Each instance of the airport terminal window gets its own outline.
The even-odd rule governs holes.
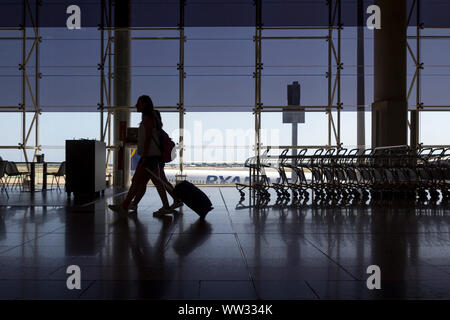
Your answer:
[[[95,28],[85,28],[75,34],[63,28],[46,28],[41,31],[43,40],[40,46],[40,71],[42,75],[40,82],[40,104],[45,107],[56,107],[56,110],[72,111],[79,112],[96,110],[99,99],[99,88],[100,78],[97,64],[98,64],[100,45],[98,30]],[[57,86],[58,90],[54,90]]]
[[[233,107],[252,106],[254,102],[254,80],[252,76],[254,69],[254,45],[252,39],[254,30],[250,28],[186,28],[187,41],[185,45],[185,70],[186,74],[185,85],[185,104],[189,109],[189,106],[200,106],[199,111],[211,111],[215,109],[203,109],[209,107],[223,107],[216,111],[230,111]]]
[[[131,71],[132,76],[131,93],[131,102],[133,106],[140,95],[146,94],[152,97],[153,103],[158,106],[176,106],[179,98],[179,83],[177,65],[179,62],[179,40],[175,39],[163,40],[133,40],[131,46],[131,62],[132,66]],[[178,32],[160,30],[156,31],[134,30],[131,37],[137,38],[160,37],[178,37]]]
[[[45,161],[58,162],[64,161],[65,157],[65,140],[78,139],[99,139],[99,122],[100,124],[99,115],[97,112],[67,112],[63,113],[57,112],[46,112],[40,118],[40,142],[42,146],[42,151],[45,155]]]
[[[253,147],[254,143],[254,122],[253,115],[248,112],[215,112],[213,116],[208,112],[193,112],[185,114],[186,127],[185,140],[186,146],[185,159],[186,163],[199,164],[243,164],[247,158],[254,155],[254,151]]]

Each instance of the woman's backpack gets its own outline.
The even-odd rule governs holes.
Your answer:
[[[172,161],[176,158],[176,149],[175,144],[168,134],[162,129],[160,131],[160,139],[161,145],[158,144],[154,138],[154,140],[157,144],[161,151],[161,158],[162,162],[167,163],[171,162]]]

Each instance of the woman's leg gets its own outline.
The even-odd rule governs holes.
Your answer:
[[[147,189],[148,182],[150,179],[150,175],[146,171],[147,175],[143,180],[144,182],[139,185],[137,193],[132,202],[133,204],[137,206],[145,194]],[[176,202],[180,201],[175,195],[173,191],[173,188],[170,188],[164,184],[163,185],[167,192],[173,199]],[[170,183],[167,178],[166,176],[163,168],[160,168],[160,178],[166,183],[170,185]]]
[[[138,165],[138,166],[134,175],[132,179],[132,183],[127,195],[125,199],[122,204],[123,209],[128,209],[129,206],[132,200],[136,195],[139,189],[139,187],[142,183],[143,181],[143,177],[145,177],[145,170],[142,165]]]
[[[138,185],[138,190],[133,200],[133,204],[137,206],[145,194],[147,189],[147,186],[150,179],[150,175],[147,171],[146,173],[147,177],[144,177],[142,183]]]
[[[175,195],[173,191],[173,188],[170,188],[164,184],[164,186],[166,190],[173,199],[175,202],[179,200]],[[160,168],[160,176],[161,180],[162,180],[166,183],[170,185],[170,183],[167,178],[165,174],[164,168]]]
[[[169,207],[166,191],[166,189],[162,182],[158,179],[150,175],[151,179],[157,190],[162,202],[164,208],[168,209]],[[157,177],[160,177],[160,169],[157,165],[155,167],[151,169],[152,173]]]

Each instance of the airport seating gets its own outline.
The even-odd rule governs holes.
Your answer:
[[[450,194],[450,149],[438,148],[425,148],[413,150],[407,146],[397,146],[362,150],[362,153],[357,149],[348,150],[344,148],[317,149],[313,150],[303,149],[298,152],[297,156],[288,156],[289,149],[283,150],[280,155],[267,157],[267,153],[262,157],[265,161],[260,161],[261,168],[254,167],[255,172],[260,172],[260,176],[266,177],[261,172],[271,167],[277,170],[279,175],[278,181],[269,183],[266,178],[263,184],[255,187],[256,196],[264,198],[266,203],[272,189],[277,197],[276,204],[286,204],[291,200],[293,205],[307,202],[311,195],[313,204],[332,205],[355,203],[360,203],[389,199],[414,199],[435,202],[440,199],[447,201]],[[245,191],[237,186],[241,193],[241,201],[245,198]],[[305,173],[309,173],[311,178],[307,179]],[[253,158],[252,167],[256,165]],[[287,172],[291,172],[291,179]]]
[[[249,169],[250,173],[250,183],[236,183],[236,187],[239,192],[241,196],[241,200],[245,200],[245,190],[247,189],[251,192],[257,193],[258,197],[259,204],[264,204],[270,202],[270,194],[268,191],[270,188],[270,183],[265,171],[265,168],[272,166],[269,162],[270,157],[268,154],[271,149],[266,149],[263,154],[259,158],[259,164],[257,157],[252,157],[248,158],[245,162],[244,167]]]
[[[47,176],[53,176],[51,184],[53,185],[55,181],[56,183],[57,189],[60,190],[60,181],[61,177],[64,177],[66,173],[66,165],[65,161],[61,163],[57,171],[55,172],[53,172],[47,173]]]
[[[0,160],[0,189],[3,193],[3,190],[6,194],[8,198],[9,197],[8,192],[6,186],[6,178],[5,176],[6,172],[6,168],[7,162],[2,160]]]
[[[6,165],[6,167],[5,171],[8,177],[7,184],[9,185],[12,179],[13,181],[11,187],[12,188],[17,187],[15,188],[20,187],[23,183],[24,178],[30,173],[26,172],[20,172],[15,162],[8,161]]]
[[[274,167],[278,172],[279,178],[276,182],[272,182],[271,187],[276,191],[278,203],[289,200],[290,196],[289,190],[291,189],[290,183],[288,180],[285,169],[285,165],[287,160],[284,156],[286,156],[290,149],[284,149],[278,158]]]
[[[304,199],[309,198],[309,194],[307,191],[309,187],[304,171],[304,165],[303,160],[306,153],[309,149],[302,149],[298,151],[296,157],[290,161],[284,161],[280,162],[280,167],[279,171],[283,173],[285,181],[289,181],[288,180],[285,169],[289,169],[291,172],[291,181],[287,183],[288,187],[291,191],[293,196],[293,201],[298,202],[302,198]]]

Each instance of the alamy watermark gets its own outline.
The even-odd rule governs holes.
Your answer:
[[[81,290],[81,269],[79,266],[75,265],[71,265],[67,267],[66,272],[66,273],[70,275],[67,279],[66,283],[67,289],[72,290],[76,289],[77,290]]]
[[[377,265],[371,265],[366,269],[367,274],[370,274],[366,281],[367,288],[370,290],[374,290],[375,289],[380,290],[381,288],[381,270],[379,266]]]
[[[72,30],[77,30],[81,29],[82,25],[82,12],[81,7],[75,4],[71,4],[73,5],[68,6],[66,12],[69,15],[66,22],[67,29]],[[367,19],[366,25],[369,30],[381,29],[381,10],[379,6],[375,5],[371,5],[367,7],[366,13],[370,15]]]

